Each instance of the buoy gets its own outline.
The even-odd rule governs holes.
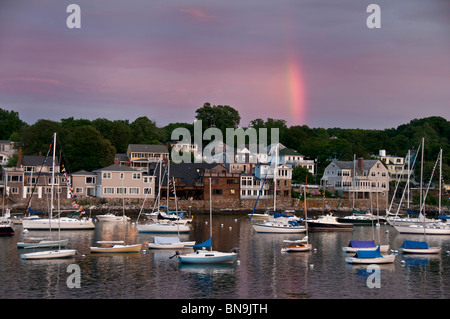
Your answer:
[[[237,262],[237,265],[240,265],[240,260],[237,260],[236,264]]]
[[[232,227],[230,225],[229,230],[232,230]]]
[[[28,231],[29,230],[25,229],[24,228],[23,233],[27,233]]]
[[[315,268],[314,267],[314,264],[310,264],[309,267],[311,269]]]
[[[221,224],[221,227],[223,227],[223,224]]]

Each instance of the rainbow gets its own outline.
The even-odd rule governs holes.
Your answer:
[[[288,102],[289,114],[291,117],[292,125],[302,125],[306,124],[306,116],[305,93],[305,85],[304,80],[302,76],[300,64],[295,57],[292,56],[287,59],[286,68],[286,91]]]

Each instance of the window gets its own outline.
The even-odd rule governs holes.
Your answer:
[[[86,177],[85,179],[85,183],[88,184],[95,184],[96,182],[96,178],[94,177]]]
[[[141,173],[133,173],[132,178],[133,179],[137,179],[137,180],[141,179]]]
[[[212,192],[213,195],[222,195],[222,189],[213,189]]]
[[[116,194],[126,194],[126,188],[124,187],[117,187],[116,190]]]
[[[83,192],[83,188],[81,187],[76,187],[75,189],[75,193],[82,194]]]
[[[144,188],[144,194],[151,195],[152,193],[152,188]]]
[[[139,193],[139,188],[137,187],[133,187],[129,188],[129,194],[132,195],[138,195]]]
[[[114,188],[112,187],[104,187],[103,190],[103,194],[108,195],[114,194]]]
[[[112,178],[111,173],[112,172],[103,172],[102,177],[105,179],[110,179]]]

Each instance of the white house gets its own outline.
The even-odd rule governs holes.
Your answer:
[[[321,180],[321,188],[329,191],[333,193],[337,192],[340,196],[351,196],[355,195],[355,198],[364,198],[369,199],[371,195],[374,196],[379,195],[387,198],[389,189],[389,174],[387,169],[380,160],[365,160],[361,158],[353,161],[332,161],[325,169],[324,174]]]

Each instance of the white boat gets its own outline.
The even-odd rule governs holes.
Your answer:
[[[90,230],[95,229],[95,224],[90,219],[85,217],[81,218],[62,217],[60,218],[43,218],[23,219],[23,228],[30,230],[51,230],[55,229],[68,230]]]
[[[303,225],[299,225],[297,221],[278,221],[265,221],[261,223],[253,224],[253,229],[258,233],[301,233],[306,232],[306,227]]]
[[[400,251],[404,253],[415,254],[436,254],[440,252],[441,251],[441,247],[431,247],[424,241],[417,241],[405,240],[400,249]]]
[[[400,233],[405,234],[422,234],[426,233],[428,235],[450,235],[450,225],[449,225],[442,223],[430,223],[423,225],[417,224],[401,226],[397,225],[393,227]]]
[[[377,246],[374,241],[365,241],[351,240],[347,247],[342,247],[343,252],[350,253],[355,253],[358,251],[367,250],[365,251],[375,250],[379,247],[380,247],[380,251],[381,253],[385,253],[389,251],[389,245],[381,245]]]
[[[36,259],[48,259],[65,258],[72,257],[76,254],[76,250],[74,249],[59,249],[57,250],[43,251],[24,254],[20,255],[21,259],[31,260]]]
[[[281,250],[281,252],[300,252],[309,251],[312,249],[312,245],[308,243],[308,236],[306,236],[299,240],[283,240],[284,243],[288,243],[288,245],[284,246]]]
[[[14,230],[9,219],[3,218],[0,217],[0,236],[10,236],[14,235]]]
[[[130,217],[126,216],[125,215],[121,216],[111,213],[105,213],[107,214],[100,215],[96,215],[95,218],[100,221],[129,221],[130,219]]]
[[[393,263],[395,260],[395,256],[394,254],[386,255],[381,255],[379,247],[375,250],[365,250],[357,251],[354,257],[346,257],[345,260],[347,263],[356,264],[378,264]]]
[[[28,253],[20,255],[21,259],[48,259],[65,258],[74,256],[76,253],[76,249],[61,249],[61,245],[57,245],[59,249],[44,251]],[[52,143],[53,151],[52,176],[51,181],[55,180],[54,172],[55,174],[55,157],[56,133],[54,133],[53,144]],[[54,182],[51,185],[51,191],[50,208],[49,217],[48,222],[49,220],[51,226],[53,208],[54,186]],[[60,234],[61,226],[60,217],[54,221],[57,226],[58,230],[58,237],[59,235],[58,241],[61,242]],[[36,220],[41,220],[40,218]],[[33,219],[29,221],[34,221]]]
[[[212,250],[212,210],[211,177],[209,181],[210,201],[210,238],[206,241],[202,243],[192,246],[193,248],[197,247],[201,247],[203,249],[188,254],[180,255],[178,251],[177,252],[178,259],[181,264],[205,264],[228,263],[233,263],[236,259],[237,255],[237,251],[227,252],[221,252]],[[205,249],[210,246],[210,251]]]
[[[237,252],[222,252],[203,249],[202,250],[198,250],[192,253],[183,255],[178,255],[179,262],[183,264],[202,264],[225,263],[233,263],[237,256]]]
[[[148,243],[148,248],[151,249],[181,249],[186,247],[187,246],[191,246],[195,245],[195,241],[185,241],[181,242],[179,237],[164,237],[160,236],[156,237],[155,235],[153,243]]]
[[[326,214],[328,215],[321,216],[317,219],[310,219],[306,220],[309,231],[353,231],[354,227],[352,223],[342,223],[337,220],[338,218],[330,214]]]
[[[180,224],[169,222],[158,222],[160,223],[139,224],[136,226],[138,230],[139,233],[186,233],[191,231],[191,227],[188,223]]]
[[[28,248],[26,249],[34,248],[38,248],[59,247],[65,247],[68,243],[68,239],[55,240],[38,238],[30,238],[27,240],[22,242],[18,242],[17,245],[18,248]]]
[[[142,247],[142,244],[134,244],[126,245],[125,246],[124,241],[97,241],[97,244],[104,245],[106,244],[108,246],[104,246],[90,247],[91,254],[92,253],[139,253]]]

